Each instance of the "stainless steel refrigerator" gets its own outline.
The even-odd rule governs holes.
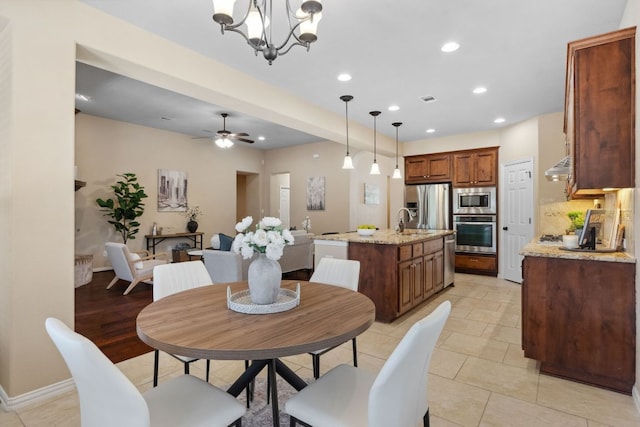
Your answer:
[[[412,219],[407,223],[407,228],[412,229],[420,229],[449,230],[453,229],[452,216],[452,193],[451,184],[437,184],[407,185],[405,188],[405,200],[406,206],[414,215]],[[444,287],[448,286],[454,283],[455,261],[455,237],[453,234],[445,237],[444,258]]]
[[[439,230],[452,229],[452,211],[451,206],[452,198],[451,183],[435,184],[409,185],[405,186],[405,199],[406,207],[410,209],[414,214],[413,219],[407,223],[407,228],[420,229],[418,228]]]

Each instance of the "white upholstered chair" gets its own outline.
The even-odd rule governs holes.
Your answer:
[[[242,256],[232,251],[212,250],[206,248],[203,252],[203,262],[211,278],[214,283],[226,283],[246,280],[248,275],[248,267],[253,259],[244,260]]]
[[[139,282],[144,281],[151,280],[153,276],[153,270],[155,266],[168,263],[169,261],[164,253],[155,255],[151,255],[145,251],[146,255],[142,257],[137,253],[132,253],[128,250],[127,246],[121,243],[107,242],[105,245],[108,257],[113,267],[115,276],[106,288],[109,289],[119,280],[123,280],[131,282],[124,292],[126,296]]]
[[[48,318],[45,323],[46,329],[62,355],[74,379],[78,392],[80,404],[81,425],[94,427],[191,426],[228,426],[234,424],[239,427],[245,411],[245,407],[232,396],[208,383],[189,375],[182,375],[165,382],[161,385],[142,394],[135,386],[90,340],[74,332],[58,319]]]
[[[451,309],[450,301],[445,301],[430,314],[412,326],[387,360],[377,376],[362,369],[343,364],[333,369],[303,389],[287,401],[284,409],[291,417],[291,427],[295,427],[298,421],[316,427],[367,427],[416,426],[421,420],[425,427],[429,426],[428,383],[428,370],[433,350]]]
[[[323,257],[314,271],[309,281],[343,287],[354,291],[358,290],[360,262],[355,260],[351,260]],[[336,347],[324,349],[309,353],[312,357],[314,377],[317,379],[320,374],[320,356]],[[357,347],[355,336],[352,340],[353,362],[357,368]]]
[[[153,273],[154,278],[153,293],[153,300],[155,301],[175,293],[186,290],[203,286],[211,285],[212,281],[204,265],[201,261],[192,261],[188,262],[184,262],[160,265],[155,267]],[[199,359],[171,354],[175,358],[184,363],[184,373],[189,375],[189,368],[191,363]],[[154,350],[154,365],[153,386],[156,387],[158,383],[159,355],[159,350]],[[206,381],[209,382],[210,361],[206,360]]]

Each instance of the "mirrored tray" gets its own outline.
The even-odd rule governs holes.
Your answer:
[[[272,304],[266,304],[262,305],[253,303],[250,296],[249,290],[245,290],[232,294],[230,287],[227,287],[227,301],[229,309],[238,312],[248,314],[266,314],[282,312],[292,309],[299,305],[300,301],[300,283],[297,283],[296,291],[285,289],[281,289],[276,302]]]

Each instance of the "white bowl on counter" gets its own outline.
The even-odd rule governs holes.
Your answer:
[[[377,230],[373,229],[367,229],[359,228],[355,231],[361,236],[372,236],[375,232]]]
[[[568,249],[574,249],[578,248],[578,236],[574,234],[575,235],[564,235],[562,236],[563,242],[563,246]]]

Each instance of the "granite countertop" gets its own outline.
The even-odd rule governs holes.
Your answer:
[[[601,252],[570,250],[563,249],[562,243],[539,243],[537,239],[524,246],[520,252],[520,255],[527,256],[557,258],[581,260],[601,261],[608,262],[635,263],[635,258],[626,252]]]
[[[447,235],[454,234],[454,230],[436,230],[414,229],[407,229],[401,234],[396,233],[395,230],[389,229],[377,230],[372,236],[361,236],[356,232],[313,236],[314,240],[325,240],[349,242],[366,243],[383,244],[400,245],[422,241],[433,240],[438,238],[442,238]]]

